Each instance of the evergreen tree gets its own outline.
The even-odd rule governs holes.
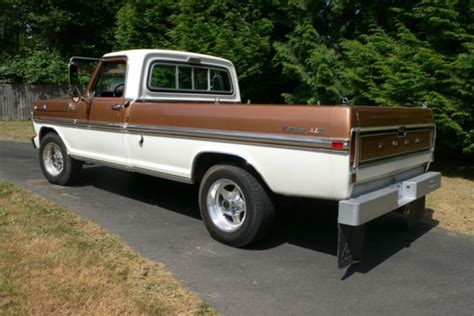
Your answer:
[[[320,102],[327,104],[340,102],[347,92],[344,88],[339,79],[339,74],[341,71],[339,64],[338,56],[335,50],[327,47],[323,42],[320,36],[309,22],[306,22],[297,26],[294,32],[289,35],[287,43],[275,43],[276,53],[275,60],[282,64],[284,74],[299,82],[294,91],[285,93],[283,95],[287,103],[306,103],[313,104]]]
[[[179,49],[221,56],[234,62],[238,71],[243,99],[251,98],[253,102],[279,102],[313,104],[319,101],[324,104],[340,103],[342,97],[348,97],[351,104],[416,107],[426,102],[434,112],[438,129],[438,153],[456,154],[474,157],[474,5],[472,0],[392,0],[382,1],[360,0],[334,0],[322,1],[300,0],[175,0],[160,0],[96,1],[88,0],[52,1],[0,0],[0,82],[50,83],[63,84],[66,80],[65,64],[71,55],[85,55],[98,56],[113,49],[152,48]]]

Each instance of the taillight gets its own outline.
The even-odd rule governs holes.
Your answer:
[[[355,167],[356,151],[356,142],[357,138],[356,137],[357,133],[354,131],[353,131],[351,136],[350,151],[350,165],[351,167]]]
[[[353,130],[351,135],[350,152],[350,161],[351,179],[351,183],[355,183],[357,179],[357,175],[356,156],[357,150],[356,152],[357,140],[357,132]]]
[[[334,149],[339,150],[343,150],[345,148],[346,144],[346,143],[339,141],[332,141],[331,144],[331,148]]]

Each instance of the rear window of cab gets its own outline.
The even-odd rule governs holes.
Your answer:
[[[156,62],[151,65],[150,75],[148,79],[148,89],[152,91],[171,92],[203,93],[216,94],[232,94],[233,91],[229,73],[227,69],[213,66],[197,65],[163,62]]]

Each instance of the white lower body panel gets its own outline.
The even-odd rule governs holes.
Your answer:
[[[348,153],[341,153],[289,147],[281,147],[233,142],[164,136],[155,136],[124,133],[116,131],[108,131],[34,123],[36,134],[39,135],[40,127],[49,127],[56,130],[65,143],[70,155],[78,159],[120,167],[132,171],[152,174],[173,179],[180,179],[188,182],[192,181],[192,171],[196,157],[204,153],[217,153],[237,156],[247,161],[259,174],[273,192],[284,195],[338,200],[346,198],[351,194],[349,159]]]
[[[244,159],[259,173],[272,191],[285,195],[332,199],[339,199],[349,195],[349,158],[347,154],[342,154],[309,150],[244,144],[240,143],[154,136],[143,136],[143,144],[139,143],[140,135],[126,134],[126,144],[130,148],[131,164],[135,167],[191,179],[194,160],[202,153],[217,153],[231,155]]]

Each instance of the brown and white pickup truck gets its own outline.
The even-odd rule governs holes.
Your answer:
[[[82,57],[71,57],[69,72],[72,89],[71,98],[40,100],[34,104],[33,123],[36,135],[33,139],[34,146],[38,148],[40,164],[46,178],[54,184],[65,185],[75,181],[84,162],[95,163],[187,183],[199,183],[199,202],[202,219],[210,234],[219,241],[238,247],[243,247],[263,237],[271,226],[275,211],[273,194],[333,200],[339,201],[339,231],[338,261],[341,268],[360,260],[364,224],[391,211],[398,210],[412,219],[419,217],[424,208],[424,196],[440,187],[440,173],[427,171],[434,152],[435,128],[432,111],[425,108],[393,108],[370,106],[329,106],[242,104],[236,72],[232,63],[225,59],[194,53],[164,50],[131,50],[110,53],[97,60],[97,67],[84,93],[72,84],[77,78],[77,63]]]

